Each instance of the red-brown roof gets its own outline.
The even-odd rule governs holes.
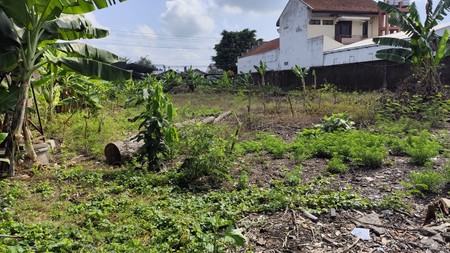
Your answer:
[[[312,12],[344,12],[355,13],[353,12],[360,13],[378,13],[378,8],[376,2],[372,0],[302,0],[307,4],[312,7]]]
[[[279,49],[280,47],[280,42],[279,38],[266,42],[264,42],[259,46],[251,50],[243,55],[242,58],[254,55],[256,55],[268,52],[274,50]]]

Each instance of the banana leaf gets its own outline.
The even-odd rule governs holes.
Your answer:
[[[118,61],[118,56],[108,51],[101,49],[83,43],[71,42],[66,43],[58,43],[52,46],[62,52],[66,53],[68,57],[73,57],[86,58],[102,62],[109,63],[113,63]]]
[[[13,86],[8,90],[0,90],[0,114],[3,114],[9,111],[15,110],[14,109],[14,108],[18,100],[19,87]]]
[[[57,19],[46,22],[44,26],[44,33],[40,39],[41,41],[48,40],[73,40],[84,39],[103,38],[109,35],[108,30],[92,27],[92,23],[82,15],[63,15]]]
[[[112,66],[112,65],[89,59],[72,57],[68,57],[59,60],[58,65],[63,68],[68,69],[87,76],[96,77],[108,81],[115,81],[126,80],[131,79],[131,72],[129,72],[120,68]]]

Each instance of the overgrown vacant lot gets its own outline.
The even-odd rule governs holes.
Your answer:
[[[126,107],[110,102],[96,114],[60,114],[47,128],[48,135],[56,140],[58,147],[52,152],[52,165],[19,170],[17,177],[0,182],[1,226],[1,252],[444,252],[449,250],[448,234],[423,228],[428,205],[447,195],[450,170],[447,163],[449,134],[446,125],[446,103],[435,103],[436,109],[418,101],[407,107],[380,100],[381,93],[344,93],[323,90],[300,94],[262,96],[199,91],[194,94],[171,95],[177,110],[176,122],[198,119],[232,110],[232,115],[215,125],[188,124],[178,130],[179,139],[164,162],[161,171],[147,171],[146,167],[134,160],[120,167],[106,166],[102,148],[109,142],[123,140],[137,133],[138,123],[129,121],[142,111],[142,107]],[[363,240],[352,234],[355,227],[370,229],[370,241]],[[439,211],[431,226],[440,225],[447,217]]]

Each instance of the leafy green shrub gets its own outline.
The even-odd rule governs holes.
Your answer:
[[[326,132],[347,131],[353,129],[355,123],[347,113],[340,113],[336,114],[332,114],[331,116],[324,116],[323,120],[323,123],[319,124],[316,125],[315,128],[320,130],[321,131]]]
[[[273,154],[275,159],[281,159],[287,152],[289,148],[289,147],[283,139],[279,137],[274,135],[264,134],[260,134],[257,138],[261,139],[261,143],[265,150],[270,153]]]
[[[428,169],[423,171],[414,171],[410,173],[409,178],[409,182],[405,183],[406,187],[407,187],[414,191],[422,193],[437,193],[448,181],[445,175],[437,172],[432,171]]]
[[[52,194],[54,189],[50,184],[51,183],[47,180],[44,182],[43,182],[36,184],[34,192],[39,193],[41,194],[41,198],[45,200],[45,199],[49,198]]]
[[[343,161],[350,161],[358,166],[372,168],[380,166],[387,155],[386,139],[381,135],[380,135],[358,130],[354,130],[346,132],[340,132],[322,133],[312,138],[300,134],[294,142],[291,148],[294,152],[294,157],[304,157],[313,156],[321,158],[326,158],[330,159],[334,157],[338,157]]]
[[[247,153],[259,153],[262,149],[263,151],[263,145],[260,141],[248,140],[250,141],[245,141],[238,144],[238,149],[242,149],[242,151],[240,152]]]
[[[425,129],[429,129],[430,125],[425,122],[423,122],[410,118],[404,117],[400,117],[398,120],[394,121],[389,120],[385,118],[379,119],[373,127],[375,130],[383,133],[402,137],[408,135],[406,134],[411,134],[416,133]]]
[[[449,164],[447,164],[444,169],[444,174],[448,182],[449,181],[450,183],[450,168]]]
[[[3,142],[6,138],[8,134],[6,133],[0,133],[0,144],[4,143]],[[1,162],[5,162],[9,163],[9,159],[3,158],[0,157],[0,164]]]
[[[354,148],[351,152],[351,161],[355,163],[357,165],[361,167],[372,168],[376,168],[381,166],[387,154],[386,148],[381,146],[373,146],[371,147],[366,147],[363,149]]]
[[[390,153],[395,156],[401,156],[406,154],[404,141],[394,136],[388,136],[386,139],[386,143],[387,145],[390,149]]]
[[[164,90],[164,92],[169,92],[176,87],[180,86],[183,82],[182,78],[179,74],[174,71],[167,71],[162,78]]]
[[[248,187],[248,174],[246,172],[242,172],[238,179],[238,183],[237,184],[238,188],[242,190],[243,189],[249,188]]]
[[[203,177],[209,177],[215,182],[221,181],[224,179],[229,178],[229,168],[230,168],[233,156],[230,151],[231,144],[228,140],[215,136],[213,132],[213,127],[206,125],[196,125],[185,129],[185,132],[182,133],[181,142],[183,150],[179,151],[186,155],[186,159],[180,168],[182,172],[181,182],[182,184],[194,181]]]
[[[348,133],[343,133],[337,132],[335,133],[327,133],[320,136],[314,144],[315,149],[318,157],[331,158],[336,155],[346,158],[350,157],[350,150],[353,139],[349,135]]]
[[[328,162],[327,167],[327,171],[329,171],[331,173],[344,173],[348,171],[349,169],[348,165],[345,164],[342,158],[338,157],[334,157]]]
[[[302,171],[304,169],[300,166],[298,166],[294,168],[292,172],[286,173],[285,178],[285,182],[290,186],[297,186],[301,184],[302,180]]]
[[[143,100],[139,102],[145,102],[145,111],[133,119],[133,121],[142,121],[139,127],[140,131],[136,137],[135,137],[137,141],[144,141],[144,145],[139,149],[139,159],[142,161],[147,161],[150,169],[155,170],[159,170],[161,163],[161,155],[167,157],[170,153],[170,148],[178,139],[177,131],[173,124],[173,119],[175,112],[173,105],[169,97],[164,94],[163,91],[162,83],[149,78],[148,81],[150,86],[144,92]]]
[[[352,162],[358,166],[362,167],[371,168],[375,168],[381,166],[383,162],[387,155],[387,148],[385,143],[385,139],[383,136],[361,131],[351,133],[347,136],[352,144],[350,146],[350,154],[349,158]]]
[[[418,136],[413,136],[411,135],[406,138],[405,143],[405,150],[407,154],[411,157],[413,163],[419,165],[424,165],[425,163],[430,161],[430,159],[438,155],[441,148],[441,146],[435,139],[427,130],[423,130]]]

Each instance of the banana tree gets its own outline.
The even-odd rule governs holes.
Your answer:
[[[7,133],[0,133],[0,143],[1,145],[6,138],[7,136]],[[9,159],[4,158],[0,158],[0,162],[4,162],[9,164],[10,160],[9,162]]]
[[[92,23],[83,16],[78,14],[83,14],[112,5],[126,0],[0,0],[0,51],[0,73],[11,72],[13,82],[12,86],[18,87],[18,94],[11,120],[10,129],[7,129],[9,133],[6,145],[6,155],[11,161],[8,171],[9,176],[14,176],[14,158],[17,145],[27,135],[23,127],[26,114],[27,100],[29,96],[30,82],[33,73],[50,61],[59,67],[85,75],[98,77],[107,80],[122,80],[131,78],[130,73],[109,64],[118,60],[117,56],[104,50],[99,49],[80,43],[59,41],[71,41],[82,39],[102,38],[108,35],[108,31],[92,27]],[[65,53],[66,57],[51,57],[45,60],[43,55],[52,48]],[[26,141],[24,146],[29,147],[32,141]],[[0,96],[5,95],[4,91]]]
[[[385,37],[374,38],[373,41],[380,45],[390,46],[393,48],[384,49],[377,51],[376,57],[380,59],[411,64],[417,82],[416,90],[427,96],[431,96],[441,91],[442,87],[439,75],[439,69],[441,61],[446,57],[450,55],[450,50],[448,45],[449,33],[446,29],[442,36],[438,35],[434,28],[438,23],[444,19],[446,12],[450,10],[450,0],[440,0],[433,11],[432,0],[427,0],[426,9],[426,19],[422,24],[415,2],[410,5],[408,14],[404,13],[396,7],[384,2],[378,2],[378,7],[385,12],[390,14],[389,23],[400,28],[408,35],[408,39]]]
[[[64,106],[64,108],[78,109],[83,108],[86,106],[90,108],[96,108],[98,109],[102,107],[98,98],[99,93],[106,92],[111,85],[109,81],[99,80],[98,78],[81,75],[75,72],[64,69],[54,64],[49,58],[55,57],[64,58],[64,53],[54,50],[49,50],[42,59],[51,62],[39,70],[40,79],[31,83],[32,87],[39,88],[39,93],[36,94],[38,99],[44,106],[44,113],[47,117],[47,123],[53,120],[55,113],[55,108],[58,106]]]

